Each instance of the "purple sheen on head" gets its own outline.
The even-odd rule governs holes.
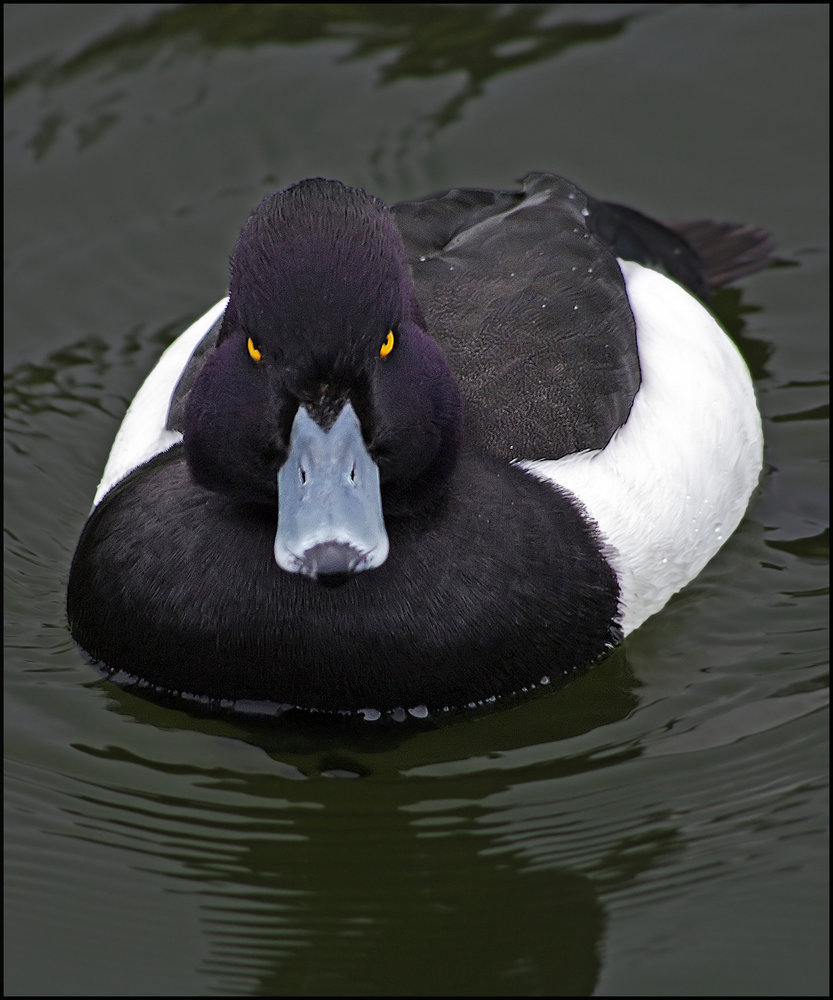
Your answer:
[[[259,335],[276,351],[290,347],[319,356],[345,349],[349,341],[354,351],[387,332],[379,327],[401,323],[417,312],[413,285],[398,230],[385,204],[363,191],[349,188],[337,181],[307,180],[265,198],[252,213],[238,241],[231,260],[230,309],[220,339],[238,324]]]
[[[287,452],[289,429],[300,404],[325,428],[348,399],[353,405],[388,497],[403,489],[416,503],[423,485],[434,491],[448,478],[455,464],[462,426],[461,400],[458,385],[438,344],[426,333],[399,231],[386,205],[366,192],[332,181],[314,178],[266,197],[252,213],[238,240],[231,262],[230,296],[217,347],[194,386],[186,410],[185,449],[195,479],[211,490],[275,506],[276,497],[268,491]],[[395,346],[388,357],[379,355],[389,331],[394,331]],[[246,347],[249,337],[263,359],[254,359]]]

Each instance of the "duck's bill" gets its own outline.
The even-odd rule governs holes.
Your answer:
[[[378,467],[366,449],[358,418],[351,404],[346,403],[330,430],[323,430],[303,407],[299,407],[291,429],[288,456],[278,473],[278,524],[274,547],[275,558],[281,569],[328,581],[382,566],[389,552],[389,542],[383,519]]]

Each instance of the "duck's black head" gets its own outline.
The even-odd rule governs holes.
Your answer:
[[[398,229],[384,204],[364,192],[330,181],[315,178],[267,197],[252,213],[238,241],[231,260],[230,296],[216,347],[192,388],[185,411],[184,449],[191,470],[198,483],[279,518],[274,554],[281,568],[327,579],[382,564],[388,545],[383,518],[409,515],[435,503],[454,467],[461,430],[461,401],[457,384],[440,349],[426,331]]]

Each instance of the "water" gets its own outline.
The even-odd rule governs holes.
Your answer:
[[[823,5],[103,5],[6,5],[5,588],[6,994],[36,995],[348,995],[827,994],[828,950],[827,7]],[[530,169],[557,169],[594,193],[667,217],[717,217],[755,222],[776,234],[782,264],[721,295],[717,304],[754,374],[767,440],[766,471],[744,524],[702,575],[607,661],[563,689],[437,728],[425,719],[397,727],[325,728],[204,718],[144,701],[100,679],[80,658],[66,632],[63,603],[69,561],[124,408],[165,344],[225,291],[227,255],[248,210],[270,189],[316,173],[336,177],[393,201],[455,184],[506,185]]]

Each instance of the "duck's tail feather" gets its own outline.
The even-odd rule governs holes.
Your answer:
[[[665,224],[690,244],[698,254],[710,291],[764,269],[775,262],[774,252],[775,244],[770,234],[761,228],[745,224],[700,220],[688,222],[672,221]]]
[[[589,199],[590,214],[587,222],[593,230],[619,257],[661,269],[688,288],[703,301],[708,303],[711,291],[744,276],[763,269],[773,263],[774,244],[770,235],[760,228],[742,224],[702,220],[691,222],[672,221],[661,223],[629,207],[610,202],[600,202]]]

